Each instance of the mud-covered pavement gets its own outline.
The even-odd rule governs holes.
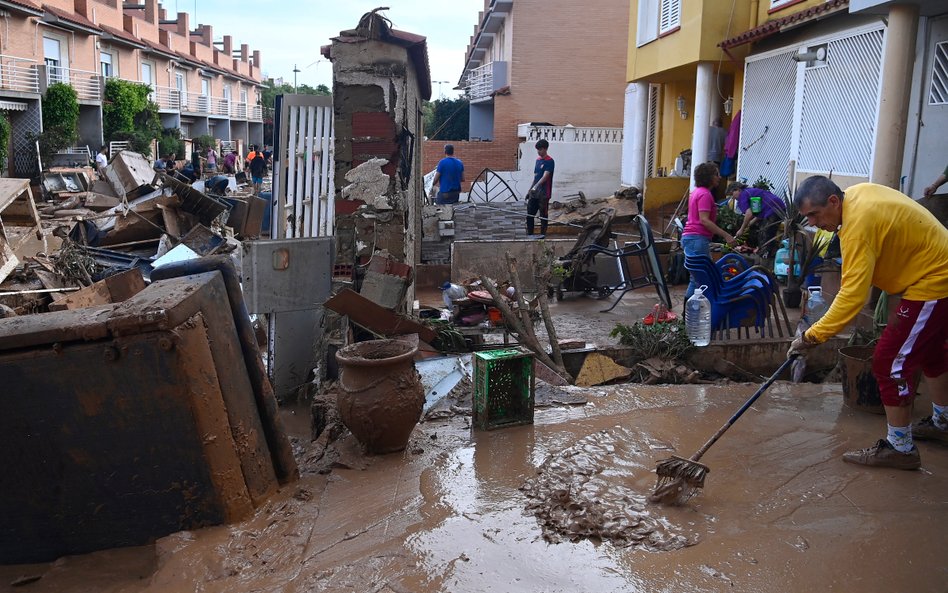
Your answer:
[[[653,463],[674,451],[690,455],[754,389],[755,385],[647,387],[620,386],[582,391],[591,399],[587,405],[538,409],[535,425],[470,434],[468,417],[458,416],[419,425],[406,452],[364,459],[350,438],[339,442],[339,457],[329,474],[315,473],[301,447],[302,480],[286,488],[243,523],[175,534],[148,546],[64,558],[47,565],[0,567],[0,589],[36,592],[287,592],[332,591],[375,592],[780,591],[945,592],[948,574],[944,553],[948,539],[948,447],[920,442],[923,470],[915,472],[865,469],[840,462],[842,451],[869,445],[883,433],[884,418],[846,409],[837,386],[777,384],[704,457],[711,470],[704,493],[680,509],[644,505],[638,500],[654,487]],[[631,512],[641,527],[660,533],[650,546],[559,535],[536,519],[536,489],[520,488],[538,481],[555,486],[579,475],[585,487],[572,493],[599,502],[610,517]],[[302,413],[290,418],[292,430],[305,435],[307,420]],[[16,587],[10,585],[22,576],[39,580]]]

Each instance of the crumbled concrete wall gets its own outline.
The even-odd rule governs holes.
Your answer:
[[[377,250],[384,244],[392,255],[413,266],[421,260],[421,207],[424,195],[421,168],[422,144],[422,103],[417,74],[406,49],[398,45],[366,37],[341,36],[333,41],[331,52],[334,69],[335,179],[339,198],[346,199],[364,199],[371,207],[358,212],[372,216],[365,225],[356,223],[356,254],[360,255],[374,244]],[[381,177],[363,178],[363,167],[375,173],[376,167],[389,178],[384,194],[376,194],[384,185]],[[409,305],[414,298],[414,288],[410,287],[406,300]],[[382,216],[385,208],[392,208],[393,216]],[[387,161],[385,165],[371,164],[379,159]],[[351,179],[349,173],[358,169],[359,173]],[[370,242],[366,233],[378,235]],[[403,162],[410,154],[411,162]],[[361,187],[348,188],[355,183]]]

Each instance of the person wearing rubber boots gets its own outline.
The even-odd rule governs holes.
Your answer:
[[[868,448],[845,453],[842,460],[856,464],[907,469],[920,468],[920,456],[913,439],[938,441],[948,445],[948,257],[948,230],[926,209],[904,194],[885,186],[869,183],[853,185],[843,192],[831,179],[815,175],[803,181],[796,190],[794,202],[810,224],[828,231],[837,231],[842,252],[841,288],[826,314],[803,334],[795,339],[788,353],[792,355],[824,342],[844,328],[862,309],[871,285],[901,298],[894,317],[890,319],[873,352],[873,373],[877,381],[888,424],[887,436]],[[912,404],[916,390],[915,377],[918,369],[924,373],[933,404],[933,415],[911,424]]]

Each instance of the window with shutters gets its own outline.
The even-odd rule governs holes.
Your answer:
[[[770,12],[776,9],[801,2],[801,0],[770,0]]]
[[[659,34],[660,36],[676,30],[680,25],[680,17],[681,7],[680,0],[661,0],[661,6],[659,24]]]
[[[636,46],[640,47],[662,36],[675,31],[680,27],[680,20],[681,4],[680,0],[640,0],[638,6],[638,12]]]
[[[944,105],[948,104],[948,41],[944,41],[936,44],[933,52],[931,84],[929,95],[929,105]]]

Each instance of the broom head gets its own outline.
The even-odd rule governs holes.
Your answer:
[[[658,462],[656,468],[658,479],[655,489],[648,499],[652,502],[673,505],[683,504],[703,488],[705,479],[710,468],[704,464],[677,456],[672,457]]]

